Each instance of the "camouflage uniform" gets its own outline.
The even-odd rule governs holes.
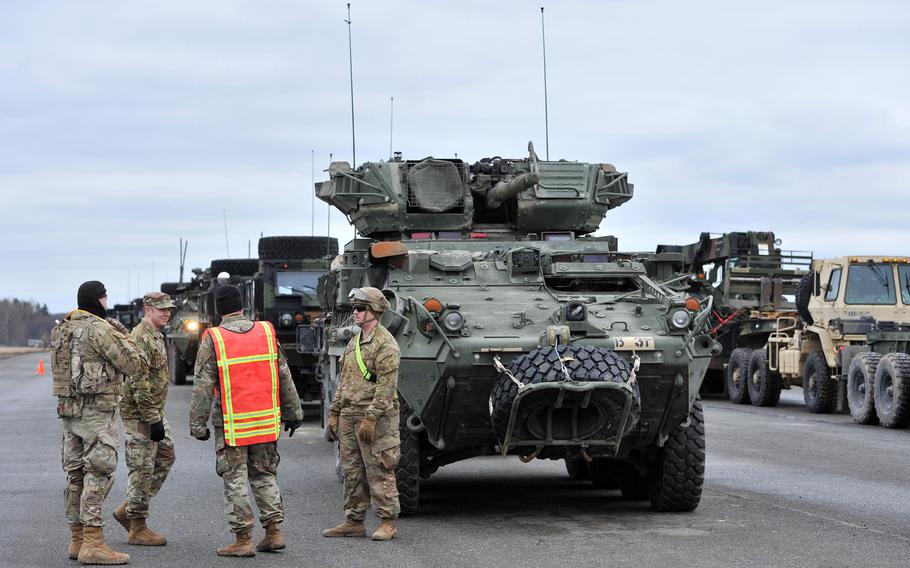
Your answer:
[[[370,498],[376,504],[378,516],[385,519],[396,519],[400,512],[400,507],[395,472],[400,457],[399,412],[397,389],[400,349],[395,339],[379,322],[363,340],[358,333],[346,347],[342,359],[339,385],[329,411],[339,415],[338,430],[341,469],[344,477],[344,507],[347,518],[361,522],[370,506]],[[370,443],[360,442],[357,433],[358,424],[366,417],[376,418],[375,439]],[[361,341],[361,355],[368,370],[376,380],[367,382],[361,372],[355,356],[357,341]]]
[[[102,505],[113,482],[113,474],[117,466],[119,441],[114,420],[121,392],[124,374],[138,373],[145,362],[125,333],[116,330],[109,322],[83,310],[73,310],[54,330],[52,336],[52,360],[55,367],[71,366],[71,380],[68,386],[59,382],[55,371],[55,393],[58,397],[58,415],[63,423],[62,452],[62,466],[68,477],[64,495],[66,517],[70,524],[103,527]]]
[[[123,398],[120,404],[120,412],[124,428],[126,465],[129,471],[126,516],[130,518],[145,518],[149,516],[149,500],[157,495],[175,460],[174,445],[169,426],[164,416],[164,410],[168,386],[168,374],[166,350],[163,335],[144,318],[131,332],[131,338],[137,349],[146,356],[150,364],[139,373],[130,376],[124,386]],[[164,438],[157,442],[151,440],[149,424],[163,422],[165,433]],[[157,305],[154,300],[145,300],[151,306],[165,310],[164,301]],[[167,297],[166,303],[172,305],[168,296],[160,293],[155,295]]]
[[[213,340],[206,334],[200,345],[197,355],[190,413],[190,433],[195,437],[204,436],[210,415],[215,432],[216,450],[216,473],[223,478],[225,513],[232,532],[237,533],[251,529],[255,521],[246,486],[248,482],[260,513],[260,521],[263,527],[284,520],[283,505],[277,480],[277,470],[280,459],[276,442],[254,444],[246,446],[230,446],[225,443],[221,402],[214,392],[219,383]],[[279,358],[278,363],[282,422],[300,421],[304,418],[301,405],[285,355],[279,345]],[[235,332],[243,333],[252,329],[254,323],[239,313],[224,317],[220,327]],[[216,409],[212,413],[213,402]]]

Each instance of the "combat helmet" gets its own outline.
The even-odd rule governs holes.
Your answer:
[[[377,314],[381,314],[390,308],[390,303],[379,289],[372,287],[353,288],[349,293],[348,297],[351,302],[359,302],[368,306],[370,310]]]

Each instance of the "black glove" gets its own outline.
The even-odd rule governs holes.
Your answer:
[[[284,421],[284,431],[288,433],[289,438],[293,436],[295,431],[302,425],[302,421],[298,421]]]
[[[206,428],[205,433],[201,435],[197,436],[193,436],[198,440],[203,441],[209,440],[211,433],[209,429],[210,428]]]
[[[149,424],[150,430],[149,438],[153,441],[158,442],[164,439],[165,435],[165,431],[163,421],[159,420],[159,421]]]

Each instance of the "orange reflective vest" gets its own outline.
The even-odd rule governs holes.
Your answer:
[[[270,322],[256,321],[250,331],[243,333],[233,332],[221,327],[207,329],[213,340],[219,377],[225,441],[229,446],[243,446],[277,441],[280,431],[280,405],[278,365],[278,349],[273,328]]]

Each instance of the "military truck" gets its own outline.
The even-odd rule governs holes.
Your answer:
[[[322,323],[324,399],[330,401],[338,382],[338,359],[350,338],[356,335],[348,294],[352,289],[369,285],[382,289],[392,306],[380,319],[400,344],[401,459],[397,475],[403,512],[413,513],[419,503],[420,481],[444,465],[478,455],[518,455],[524,463],[536,459],[564,459],[569,476],[619,488],[627,498],[649,500],[653,510],[692,511],[698,506],[703,482],[705,437],[699,390],[707,365],[721,348],[706,332],[713,299],[696,300],[649,277],[643,264],[616,253],[616,238],[591,236],[608,211],[633,198],[628,176],[609,164],[540,160],[530,144],[527,159],[484,158],[472,164],[456,158],[367,162],[355,169],[343,161],[330,164],[330,180],[316,185],[317,196],[345,213],[362,237],[349,242],[319,287],[329,313]]]
[[[205,285],[204,292],[200,295],[199,310],[199,320],[202,327],[214,327],[220,325],[222,317],[216,313],[214,295],[217,288],[226,284],[232,284],[240,287],[243,298],[244,313],[252,319],[259,319],[256,310],[256,275],[259,269],[259,259],[239,258],[241,259],[220,259],[212,260],[208,272],[209,277]]]
[[[750,357],[766,344],[769,336],[775,331],[780,318],[797,317],[795,298],[801,280],[809,271],[812,256],[811,252],[787,251],[779,249],[781,242],[772,231],[743,231],[714,235],[702,233],[698,241],[678,248],[683,260],[683,270],[691,274],[690,283],[695,294],[710,294],[714,299],[714,308],[709,319],[712,335],[723,347],[723,353],[712,359],[701,393],[726,393],[732,402],[762,406],[772,406],[778,402],[779,391],[759,391],[756,384],[747,380]],[[789,388],[789,384],[783,384],[781,388]]]
[[[106,310],[107,317],[111,317],[117,320],[124,325],[127,329],[132,330],[141,320],[144,314],[143,307],[143,298],[135,298],[127,304],[115,304],[113,308]]]
[[[315,320],[324,314],[317,295],[318,278],[327,272],[331,261],[338,253],[338,239],[321,236],[273,236],[260,238],[258,243],[259,261],[258,271],[255,277],[256,283],[255,303],[258,319],[269,321],[275,326],[277,338],[286,355],[301,401],[321,401],[322,390],[318,370],[319,355],[315,334]]]
[[[846,406],[855,420],[863,425],[878,422],[889,428],[903,428],[910,423],[910,289],[910,258],[899,256],[850,256],[812,261],[812,271],[803,278],[796,297],[800,318],[783,317],[778,320],[777,330],[769,336],[767,346],[752,353],[747,377],[764,393],[778,391],[785,382],[802,383],[806,405],[811,412],[822,413],[832,412]]]

